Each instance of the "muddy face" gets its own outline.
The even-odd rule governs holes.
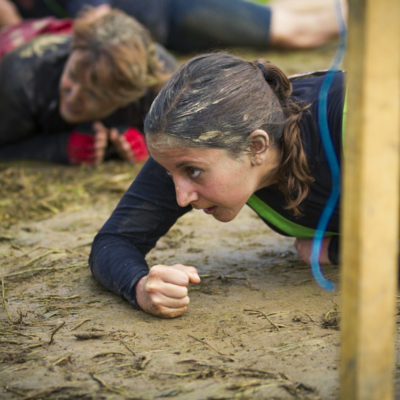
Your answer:
[[[71,54],[65,66],[60,82],[59,92],[60,100],[59,110],[62,117],[69,123],[78,123],[102,119],[111,113],[116,107],[102,91],[100,87],[93,84],[90,78],[90,65],[87,52],[83,51],[75,50]]]
[[[228,222],[235,218],[253,192],[257,189],[258,178],[247,154],[235,159],[225,150],[217,149],[206,149],[189,147],[161,145],[153,139],[149,139],[148,144],[150,153],[153,158],[168,171],[174,181],[177,202],[181,208],[191,204],[195,209],[201,209],[221,222]]]

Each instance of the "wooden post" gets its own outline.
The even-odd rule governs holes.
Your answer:
[[[342,206],[342,254],[341,293],[342,316],[341,333],[340,398],[344,400],[387,400],[393,398],[393,379],[398,256],[399,221],[400,95],[400,0],[350,0],[348,49],[346,62],[348,93],[348,109],[345,146]]]

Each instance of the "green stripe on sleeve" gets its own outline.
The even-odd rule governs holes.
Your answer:
[[[265,220],[283,232],[290,236],[302,238],[310,238],[314,237],[316,230],[312,228],[306,227],[295,223],[287,219],[280,214],[265,203],[258,197],[254,194],[248,199],[247,203],[251,208]],[[324,236],[329,236],[338,235],[338,233],[326,231]]]

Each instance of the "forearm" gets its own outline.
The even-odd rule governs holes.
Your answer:
[[[40,160],[59,163],[68,163],[66,148],[67,148],[67,142],[70,134],[69,132],[63,133],[51,135],[38,135],[12,143],[0,146],[0,161],[23,160]]]
[[[179,208],[176,203],[174,187],[171,179],[162,168],[150,158],[144,166],[131,186],[122,198],[115,210],[96,236],[92,246],[89,262],[94,277],[105,287],[128,300],[132,304],[137,307],[135,286],[139,279],[149,272],[145,257],[148,252],[154,247],[158,239],[165,234],[180,216],[191,209],[191,207]]]
[[[193,1],[175,0],[171,2],[172,11],[168,40],[166,46],[174,50],[181,51],[205,50],[218,47],[236,46],[245,46],[256,47],[265,49],[269,41],[271,13],[269,7],[246,1],[236,0],[197,0]]]
[[[1,28],[19,23],[20,23],[22,19],[17,9],[14,4],[10,1],[6,0],[0,0],[0,28]]]
[[[104,287],[127,300],[132,305],[139,308],[136,298],[136,284],[142,277],[148,274],[148,267],[142,254],[130,243],[126,243],[123,239],[100,233],[96,237],[93,243],[91,253],[89,259],[89,264],[93,275]]]

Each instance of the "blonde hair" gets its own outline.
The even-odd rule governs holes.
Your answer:
[[[148,89],[158,91],[171,75],[163,71],[164,67],[157,55],[156,46],[147,30],[133,18],[121,11],[113,9],[105,13],[97,14],[91,8],[85,13],[80,15],[75,21],[72,42],[72,51],[77,50],[86,51],[86,56],[82,68],[88,68],[90,82],[111,102],[123,106],[142,97]]]

